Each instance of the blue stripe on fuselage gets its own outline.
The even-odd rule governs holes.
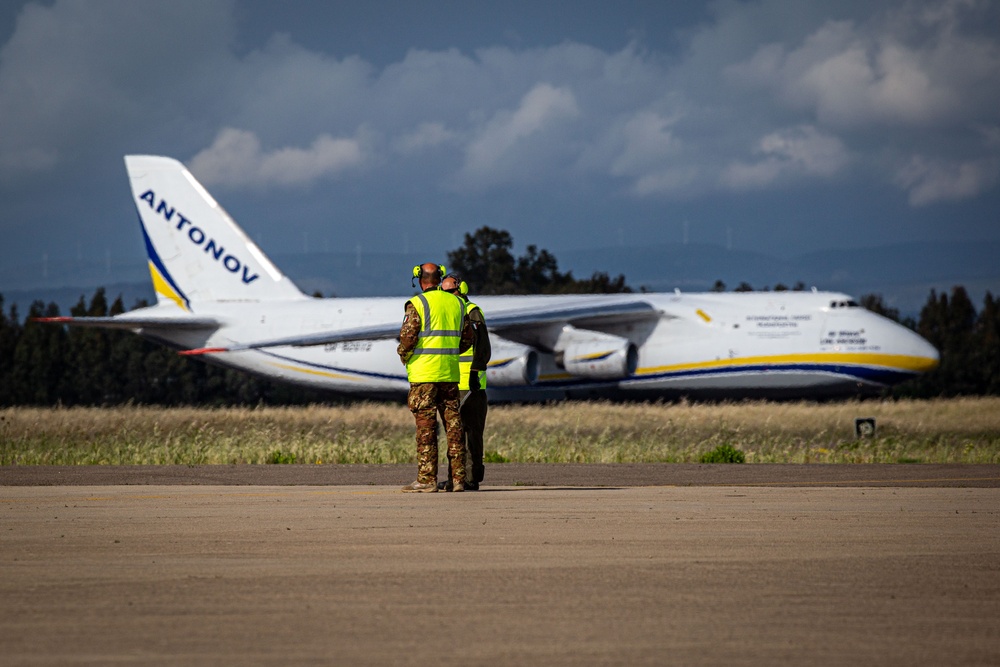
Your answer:
[[[317,363],[279,354],[258,348],[255,351],[276,359],[324,371],[356,375],[364,377],[389,380],[407,380],[406,375],[392,375],[367,371],[362,371]]]
[[[757,365],[737,366],[721,368],[674,371],[652,374],[634,375],[609,382],[627,382],[638,385],[657,380],[748,374],[757,375],[792,373],[826,373],[863,382],[885,385],[895,384],[917,376],[916,372],[842,364],[777,364],[772,366],[764,367]],[[540,380],[531,386],[553,388],[578,386],[593,383],[608,384],[608,380],[601,382],[585,378],[576,378],[551,381]]]
[[[785,364],[763,368],[759,365],[752,365],[710,369],[677,371],[629,377],[608,381],[598,381],[586,378],[576,378],[569,380],[545,381],[541,380],[533,385],[525,385],[518,387],[504,387],[504,389],[556,388],[595,384],[606,385],[625,382],[644,384],[650,381],[666,379],[743,374],[761,375],[791,373],[827,373],[868,383],[891,385],[915,377],[919,373],[884,368],[831,364]],[[283,361],[300,364],[306,367],[332,372],[351,374],[375,379],[404,381],[408,378],[404,375],[393,375],[327,365],[307,361],[259,349],[255,351]]]

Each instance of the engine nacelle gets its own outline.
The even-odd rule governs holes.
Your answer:
[[[613,336],[605,336],[600,339],[569,343],[561,353],[562,365],[567,372],[575,376],[593,379],[621,379],[631,376],[636,370],[638,362],[638,352],[635,344],[626,339]]]
[[[490,338],[492,354],[487,370],[487,386],[506,387],[532,385],[537,381],[539,372],[539,361],[537,351],[530,347],[507,340],[491,334]]]

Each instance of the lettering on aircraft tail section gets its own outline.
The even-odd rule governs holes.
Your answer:
[[[183,233],[192,244],[204,248],[204,252],[209,255],[229,272],[239,277],[244,284],[250,284],[259,278],[259,274],[250,272],[250,268],[234,254],[226,252],[225,248],[214,239],[210,237],[199,227],[163,199],[157,203],[155,193],[151,190],[147,190],[138,198],[148,204],[151,210],[160,215],[165,221],[174,225],[175,229]]]

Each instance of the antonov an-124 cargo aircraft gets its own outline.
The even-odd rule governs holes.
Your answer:
[[[614,399],[672,397],[816,397],[874,392],[937,367],[939,352],[915,332],[862,308],[848,295],[825,292],[701,293],[529,296],[478,296],[472,295],[486,315],[494,354],[487,373],[490,400],[543,400],[605,397]],[[217,363],[270,378],[360,397],[404,397],[409,384],[395,349],[406,296],[387,298],[316,298],[305,295],[268,258],[180,162],[163,156],[127,156],[125,160],[158,303],[113,317],[48,317],[56,323],[123,329]],[[411,267],[400,266],[400,277],[409,276]]]

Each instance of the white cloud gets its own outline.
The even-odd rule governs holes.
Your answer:
[[[616,123],[594,149],[587,150],[580,163],[589,169],[596,169],[612,176],[627,179],[629,193],[640,198],[658,196],[687,198],[704,192],[702,166],[690,163],[683,154],[684,144],[677,136],[673,128],[681,118],[679,114],[667,116],[653,110],[645,110],[627,116]]]
[[[981,88],[1000,85],[1000,50],[995,39],[986,39],[976,34],[978,11],[985,7],[981,2],[949,3],[950,11],[929,12],[919,3],[907,3],[889,10],[878,10],[862,21],[830,20],[801,39],[798,44],[774,43],[760,45],[750,58],[727,65],[723,71],[728,84],[744,90],[759,86],[775,92],[779,100],[790,108],[812,112],[819,123],[842,127],[859,127],[900,123],[911,127],[925,127],[973,118],[992,104]]]
[[[677,197],[691,196],[695,194],[701,194],[694,187],[700,176],[699,170],[695,167],[678,167],[665,169],[646,174],[637,179],[631,189],[632,193],[639,196],[666,195]]]
[[[614,160],[611,166],[611,173],[616,176],[641,174],[652,168],[659,167],[665,158],[675,151],[677,141],[670,128],[677,118],[668,118],[651,111],[643,111],[630,118],[625,124],[622,131],[623,150]]]
[[[761,189],[774,183],[788,167],[787,162],[774,158],[768,158],[754,163],[735,162],[727,166],[721,175],[720,181],[723,186],[738,190]]]
[[[937,150],[923,134],[929,125],[954,133],[998,126],[998,111],[982,101],[1000,85],[998,43],[968,29],[975,3],[913,4],[848,12],[831,21],[817,5],[790,0],[714,4],[713,19],[689,30],[686,50],[667,58],[634,42],[613,53],[571,41],[524,50],[495,45],[475,52],[414,50],[379,71],[359,55],[340,58],[296,44],[293,36],[278,34],[239,57],[226,37],[235,31],[232,0],[175,5],[146,0],[95,5],[78,0],[57,0],[48,8],[27,4],[14,37],[0,50],[0,170],[49,170],[97,136],[115,134],[130,152],[162,145],[197,157],[207,174],[230,183],[306,184],[363,161],[375,172],[418,187],[452,186],[470,194],[508,183],[574,183],[585,188],[621,188],[642,197],[679,192],[705,194],[717,188],[786,186],[793,171],[820,176],[836,172],[846,158],[838,134],[862,151],[900,153],[889,141],[933,158]],[[173,35],[195,17],[199,39],[178,50]],[[361,144],[352,135],[363,125],[386,142]],[[869,142],[856,135],[889,125],[895,134]],[[420,162],[393,160],[379,150],[420,157]],[[225,158],[240,151],[253,155],[247,164]],[[222,134],[219,128],[240,128],[251,136]],[[759,136],[756,160],[743,155]],[[795,136],[780,128],[814,127]],[[265,152],[260,145],[300,147]],[[125,29],[156,24],[157,30]]]
[[[754,163],[734,161],[723,170],[719,181],[723,186],[735,189],[757,189],[769,186],[783,178],[788,179],[806,175],[822,177],[831,177],[847,164],[849,158],[843,143],[836,137],[822,133],[812,126],[800,126],[767,135],[759,141],[756,152],[765,157]]]
[[[789,130],[773,133],[763,138],[760,143],[760,151],[765,154],[777,156],[801,168],[807,173],[825,177],[833,175],[846,164],[848,157],[842,142],[837,137],[821,133],[813,126],[801,126]]]
[[[943,201],[970,199],[996,186],[1000,177],[1000,160],[992,159],[959,162],[930,160],[921,156],[915,156],[896,172],[895,183],[908,192],[908,200],[911,206],[917,207]]]
[[[529,138],[536,143],[543,131],[564,120],[571,119],[579,115],[580,111],[572,91],[566,88],[558,88],[546,83],[538,83],[522,98],[519,106],[515,111],[499,110],[488,123],[478,137],[467,146],[465,163],[462,170],[462,179],[473,184],[502,181],[517,174],[518,170],[530,165],[514,165],[508,160],[505,165],[500,165],[515,149],[523,147]]]
[[[97,3],[80,0],[57,0],[51,3],[27,3],[21,8],[12,37],[0,48],[0,117],[4,126],[0,136],[0,166],[23,171],[48,171],[93,144],[141,128],[146,131],[157,124],[176,120],[178,107],[198,98],[200,74],[207,71],[224,78],[229,72],[228,41],[233,32],[232,0],[182,0],[166,3],[155,0]],[[178,35],[184,35],[183,46],[177,41]]]
[[[408,155],[420,152],[424,150],[456,142],[457,134],[447,129],[443,123],[437,122],[426,122],[421,124],[415,130],[400,137],[394,144],[396,150],[401,154]]]
[[[324,132],[338,134],[351,130],[366,122],[375,104],[373,93],[374,67],[357,56],[338,59],[296,44],[288,35],[280,34],[271,37],[261,49],[249,53],[239,62],[233,76],[225,81],[219,97],[226,105],[223,111],[228,125],[252,129],[271,142],[300,142]]]
[[[236,0],[47,1],[21,3],[13,35],[0,49],[0,225],[38,209],[24,185],[52,191],[57,178],[86,194],[49,199],[50,219],[74,220],[98,185],[112,191],[121,174],[120,155],[142,152],[194,157],[191,167],[206,183],[265,190],[261,197],[281,197],[283,189],[351,175],[350,188],[338,188],[339,204],[355,207],[361,220],[389,191],[402,200],[417,192],[426,218],[444,218],[460,209],[480,218],[505,215],[486,194],[502,188],[510,209],[539,205],[539,219],[570,220],[612,205],[639,216],[660,217],[668,198],[718,211],[711,198],[718,193],[787,191],[806,184],[850,197],[854,185],[881,179],[905,190],[914,206],[977,198],[988,207],[997,193],[996,163],[1000,162],[1000,37],[997,32],[1000,4],[982,0],[824,3],[817,0],[724,0],[708,3],[702,18],[649,45],[641,38],[616,51],[574,41],[572,32],[522,48],[495,42],[434,49],[387,39],[381,60],[365,50],[349,51],[279,20],[287,36],[241,22]],[[315,188],[316,211],[325,207],[335,188]],[[912,155],[922,156],[899,169],[884,166]]]
[[[348,169],[360,166],[364,159],[361,144],[357,139],[338,139],[325,135],[317,137],[308,149],[286,147],[267,153],[262,151],[260,141],[254,133],[231,128],[224,128],[210,147],[196,155],[190,162],[192,172],[207,185],[220,184],[230,186],[296,186],[307,185],[323,178],[334,176]]]
[[[951,112],[955,97],[944,81],[933,81],[927,69],[921,66],[921,54],[892,41],[872,44],[859,39],[827,59],[813,63],[796,80],[788,82],[786,94],[816,108],[818,120],[841,126],[877,122],[900,122],[913,125],[927,124],[943,118]]]

